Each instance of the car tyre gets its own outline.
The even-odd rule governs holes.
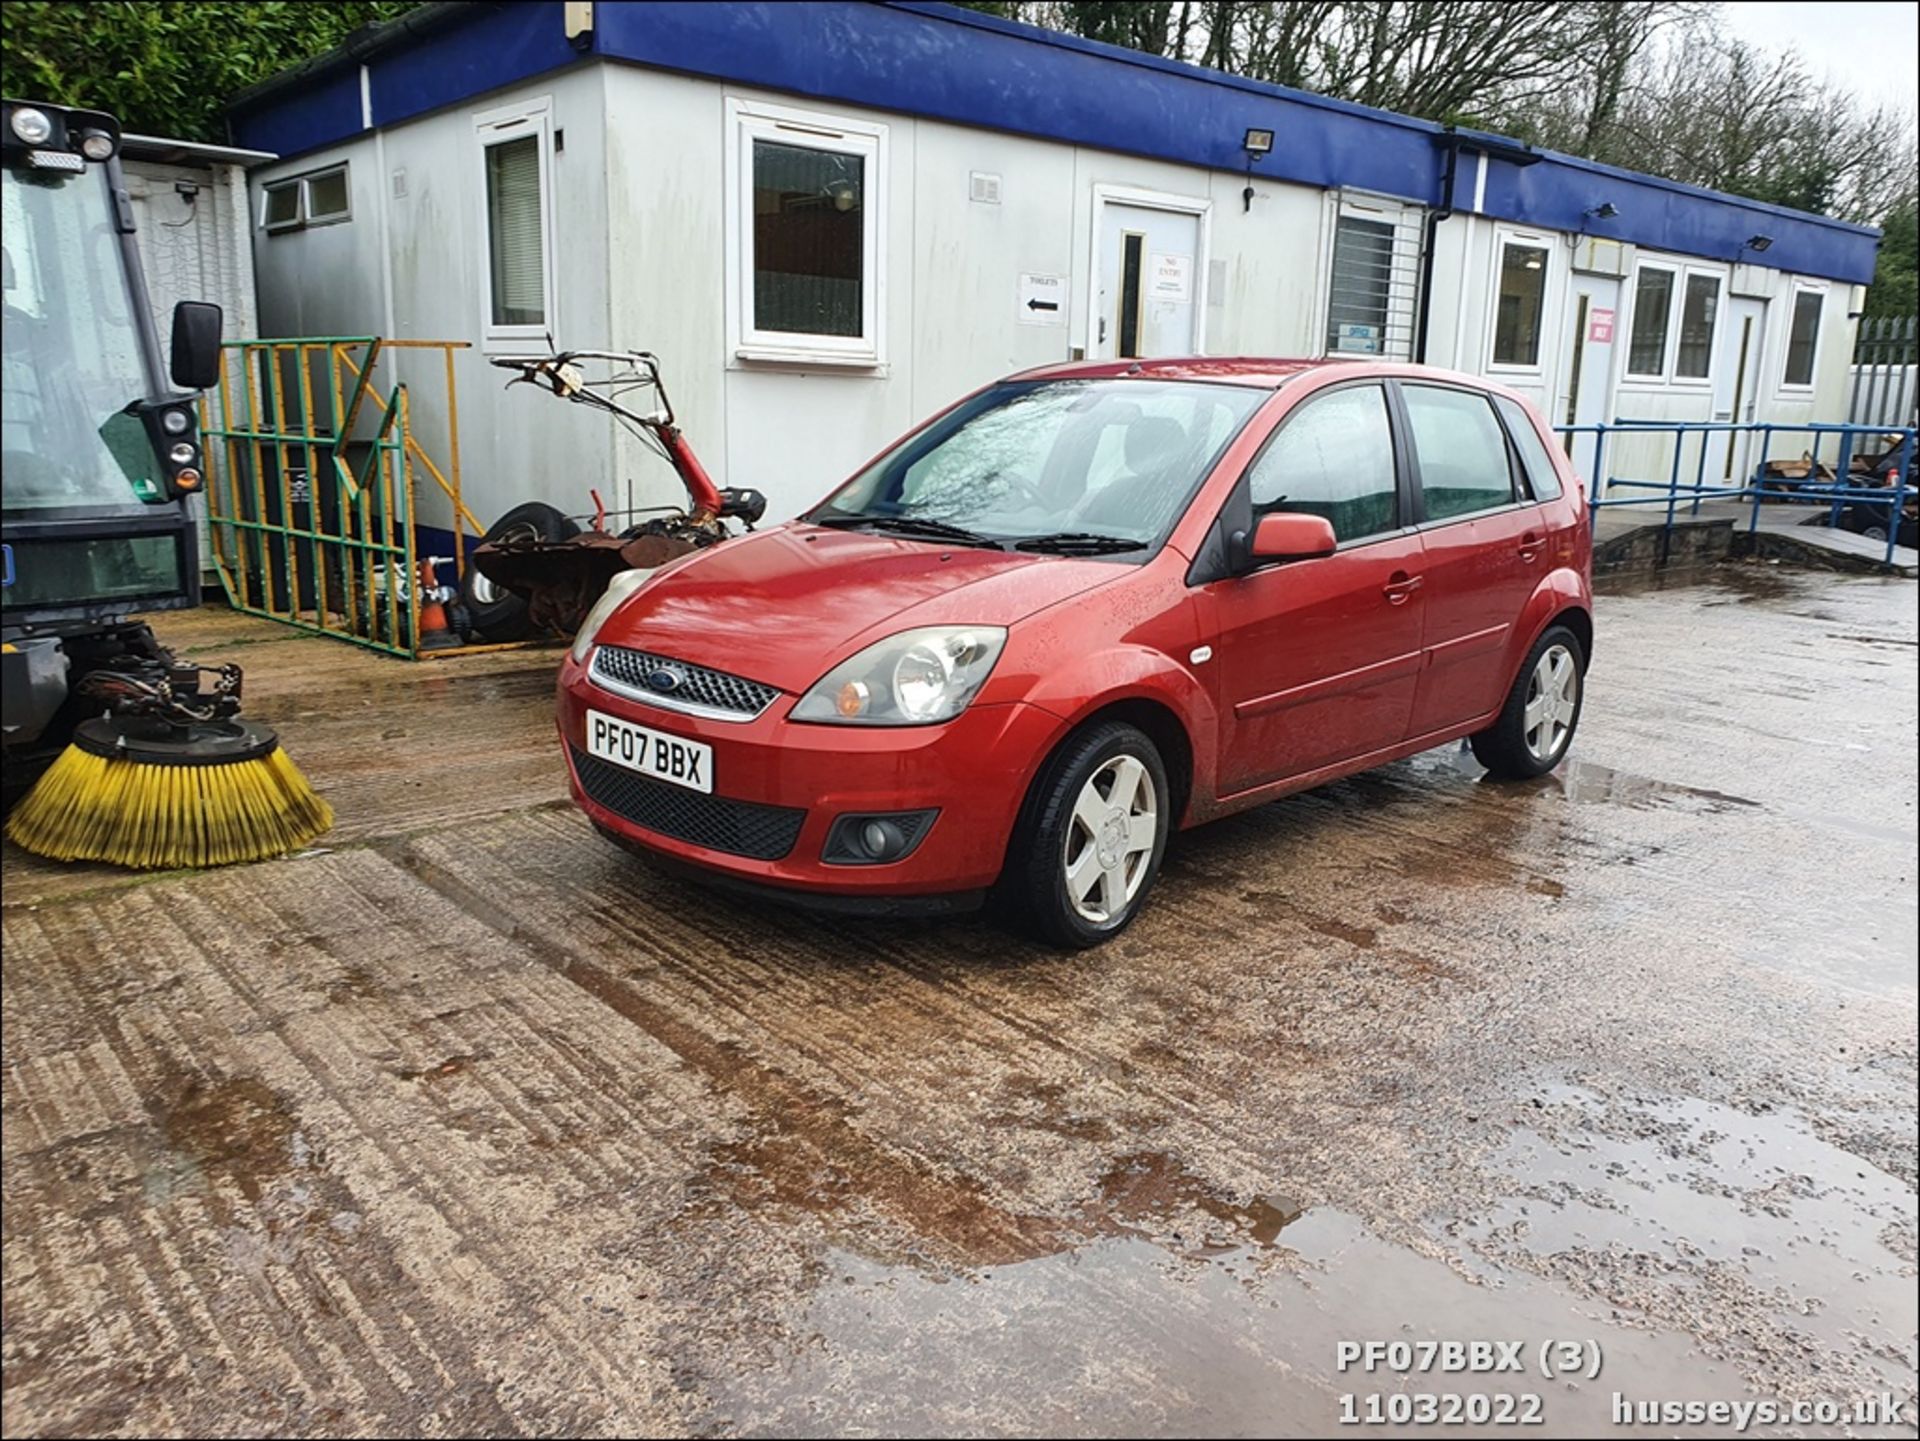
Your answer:
[[[1153,741],[1134,725],[1107,721],[1072,736],[1051,756],[1033,785],[1016,826],[998,896],[1003,914],[1040,940],[1063,949],[1083,949],[1103,943],[1126,929],[1144,905],[1161,865],[1173,821],[1172,796],[1163,759]]]
[[[1496,723],[1471,737],[1472,752],[1494,777],[1505,779],[1530,779],[1546,773],[1564,758],[1577,727],[1584,700],[1585,651],[1578,637],[1566,625],[1553,625],[1539,637],[1524,659]]]
[[[494,585],[470,561],[463,570],[460,603],[468,613],[472,630],[489,642],[501,643],[528,639],[533,632],[526,599]],[[580,527],[551,505],[534,500],[515,507],[496,520],[486,533],[482,543],[497,543],[512,536],[555,542],[567,540],[580,533]]]

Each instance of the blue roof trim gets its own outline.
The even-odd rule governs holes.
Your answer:
[[[261,108],[230,117],[234,143],[240,147],[273,152],[284,158],[349,138],[361,131],[361,98],[357,68],[330,74]]]
[[[578,61],[583,57],[565,39],[562,5],[548,3],[515,3],[492,9],[429,43],[377,58],[370,68],[370,94],[375,125],[390,125]]]
[[[596,50],[609,57],[794,93],[1221,170],[1244,170],[1243,134],[1249,126],[1276,130],[1275,153],[1254,168],[1257,175],[1324,187],[1353,186],[1431,203],[1438,180],[1431,139],[1437,126],[1229,77],[1104,46],[944,6],[871,4],[858,0],[708,4],[695,0],[605,6],[597,13]]]
[[[1725,262],[1747,261],[1790,272],[1859,283],[1871,281],[1878,247],[1879,231],[1603,167],[1556,158],[1528,167],[1490,160],[1482,212],[1498,218],[1569,233],[1584,233],[1633,242],[1650,249]],[[1620,213],[1610,220],[1589,219],[1584,212],[1610,201]],[[1746,241],[1761,234],[1772,241],[1763,255],[1747,250]]]
[[[925,0],[736,0],[633,0],[597,5],[593,52],[607,58],[811,97],[1236,173],[1247,168],[1240,140],[1250,126],[1275,130],[1275,150],[1253,169],[1256,177],[1322,187],[1352,187],[1439,205],[1443,128],[1425,121],[1204,69]],[[1586,231],[1672,252],[1731,262],[1755,233],[1773,237],[1762,262],[1770,267],[1860,284],[1872,279],[1879,231],[1542,151],[1540,161],[1525,167],[1489,157],[1484,214],[1564,232]],[[374,123],[391,124],[580,59],[567,43],[558,0],[506,4],[474,4],[470,20],[369,62]],[[357,69],[306,90],[268,98],[233,116],[236,142],[289,155],[359,133]],[[1499,137],[1460,131],[1457,143],[1515,147]],[[1607,200],[1620,211],[1612,221],[1588,221],[1583,213]],[[1463,165],[1458,200],[1474,193]]]

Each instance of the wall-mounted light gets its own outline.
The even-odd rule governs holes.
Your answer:
[[[1274,142],[1274,130],[1259,128],[1247,128],[1243,138],[1243,148],[1247,156],[1247,184],[1243,191],[1243,212],[1250,212],[1252,201],[1255,193],[1251,183],[1253,165],[1272,151]]]
[[[1744,249],[1748,249],[1758,253],[1763,253],[1768,250],[1773,242],[1773,238],[1769,234],[1759,233],[1748,238],[1744,243]]]
[[[1618,216],[1619,212],[1617,207],[1611,202],[1607,200],[1589,208],[1583,212],[1583,217],[1602,220],[1609,220]]]

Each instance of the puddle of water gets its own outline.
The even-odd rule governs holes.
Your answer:
[[[1070,1252],[960,1274],[881,1264],[837,1249],[823,1254],[820,1279],[781,1356],[764,1369],[707,1379],[717,1426],[756,1435],[843,1433],[935,1435],[1002,1431],[1071,1436],[1175,1434],[1325,1436],[1338,1430],[1342,1392],[1539,1392],[1545,1424],[1527,1431],[1552,1437],[1609,1434],[1612,1384],[1666,1396],[1740,1397],[1740,1379],[1677,1336],[1634,1329],[1589,1313],[1551,1284],[1514,1272],[1485,1284],[1379,1239],[1350,1215],[1322,1207],[1292,1214],[1275,1248],[1241,1247],[1205,1256],[1178,1254],[1139,1237],[1112,1237]],[[1337,1369],[1339,1341],[1526,1340],[1530,1350],[1548,1336],[1601,1340],[1608,1368],[1600,1382],[1571,1384],[1529,1376],[1400,1375]]]
[[[1666,782],[1621,771],[1596,763],[1570,757],[1544,779],[1568,799],[1578,803],[1602,803],[1634,809],[1677,808],[1697,813],[1718,814],[1745,808],[1758,810],[1762,802],[1714,790]]]
[[[1920,1305],[1911,1260],[1888,1247],[1914,1232],[1917,1208],[1911,1187],[1862,1158],[1819,1139],[1799,1116],[1786,1110],[1757,1115],[1698,1099],[1637,1100],[1611,1108],[1589,1091],[1551,1086],[1543,1094],[1553,1131],[1518,1129],[1490,1164],[1524,1191],[1467,1232],[1485,1251],[1558,1259],[1576,1272],[1591,1257],[1602,1272],[1626,1268],[1643,1281],[1687,1287],[1710,1265],[1732,1273],[1760,1298],[1774,1325],[1847,1353],[1894,1386],[1911,1385]]]

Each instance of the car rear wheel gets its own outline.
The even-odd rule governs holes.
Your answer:
[[[1108,721],[1069,739],[1045,767],[1021,813],[1002,884],[1002,898],[1026,930],[1057,947],[1078,949],[1100,944],[1122,931],[1140,911],[1158,873],[1171,827],[1170,792],[1164,763],[1152,740],[1132,725]]]
[[[1584,697],[1585,654],[1578,637],[1567,626],[1551,626],[1536,642],[1523,663],[1496,724],[1470,738],[1475,757],[1496,777],[1525,780],[1544,774],[1563,758],[1576,730]]]

